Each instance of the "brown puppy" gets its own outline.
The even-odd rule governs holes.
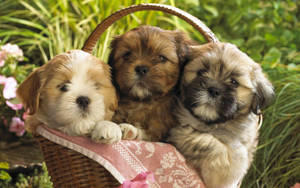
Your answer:
[[[37,125],[44,123],[48,126],[59,130],[71,135],[91,135],[95,141],[109,143],[121,140],[121,130],[119,126],[109,121],[112,117],[117,106],[117,99],[115,89],[111,81],[110,70],[109,66],[90,54],[79,50],[72,50],[56,56],[46,64],[36,70],[21,84],[17,90],[17,95],[22,101],[25,108],[29,110],[30,116],[26,121],[26,126],[28,130],[34,133]]]
[[[191,59],[184,68],[184,72],[181,81],[181,94],[175,114],[179,122],[178,126],[171,129],[168,141],[174,144],[177,148],[185,157],[198,171],[208,188],[234,188],[238,186],[250,165],[257,144],[258,130],[258,115],[260,110],[268,105],[274,97],[273,87],[263,73],[260,65],[256,63],[244,53],[239,50],[234,45],[226,43],[213,43],[200,46],[191,47]]]
[[[118,123],[130,123],[136,127],[126,124],[120,124],[123,131],[123,138],[128,139],[139,139],[156,141],[160,140],[167,131],[174,123],[174,119],[171,114],[171,107],[173,102],[174,90],[180,74],[180,69],[183,65],[187,51],[187,45],[191,41],[184,33],[177,31],[170,31],[161,29],[157,27],[147,26],[141,26],[115,38],[111,45],[112,49],[109,60],[109,64],[112,68],[113,80],[119,94],[119,106],[112,120]]]

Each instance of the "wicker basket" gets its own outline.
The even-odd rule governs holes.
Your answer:
[[[40,146],[43,153],[46,164],[54,186],[59,188],[66,187],[86,187],[91,188],[93,187],[106,188],[118,186],[119,182],[103,167],[99,164],[91,159],[77,152],[54,143],[41,136],[37,136],[36,138]],[[84,45],[83,50],[89,53],[92,53],[94,47],[103,32],[116,21],[129,14],[134,12],[146,10],[153,10],[162,11],[177,16],[190,24],[203,35],[208,42],[217,42],[218,40],[208,27],[195,17],[177,8],[168,5],[152,4],[143,4],[139,5],[135,5],[118,11],[108,17],[101,22],[92,33],[86,41]]]

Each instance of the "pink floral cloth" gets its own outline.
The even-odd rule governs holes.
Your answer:
[[[74,150],[96,161],[108,170],[121,184],[125,183],[125,185],[135,185],[131,182],[139,181],[137,182],[145,183],[145,175],[149,175],[149,172],[154,175],[154,181],[147,181],[149,187],[162,188],[204,188],[204,185],[194,170],[188,167],[182,155],[171,145],[159,142],[129,141],[123,140],[117,143],[109,145],[110,144],[101,144],[95,143],[88,138],[82,137],[77,137],[69,136],[58,131],[54,130],[42,125],[38,127],[37,132],[44,137],[56,143]],[[139,187],[148,187],[144,185]]]

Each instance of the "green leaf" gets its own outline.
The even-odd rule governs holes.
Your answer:
[[[281,59],[282,54],[276,47],[272,47],[265,55],[263,59],[264,63],[270,63],[273,65],[271,66],[275,66],[278,63],[280,62],[280,57]]]
[[[265,39],[268,44],[272,45],[276,43],[277,43],[278,39],[278,37],[274,35],[273,35],[270,33],[266,33],[265,35]]]
[[[10,22],[22,24],[26,26],[32,27],[38,29],[43,30],[44,28],[43,26],[35,22],[26,20],[24,19],[10,17],[6,16],[2,16],[1,18],[0,16],[1,21],[5,21]]]
[[[245,42],[243,38],[239,38],[237,39],[232,39],[231,42],[232,43],[239,47],[241,47],[244,43]]]
[[[219,15],[218,10],[213,6],[209,6],[211,5],[204,4],[203,7],[206,11],[210,12],[213,16],[213,17],[217,17]]]
[[[297,65],[293,63],[289,63],[291,64],[288,64],[288,69],[291,70],[298,68],[297,67]]]
[[[9,163],[5,162],[0,162],[0,169],[9,169]]]
[[[248,48],[254,51],[259,52],[263,51],[265,47],[264,42],[264,38],[263,38],[260,36],[253,36],[255,37],[251,37],[246,43],[247,47]]]
[[[1,71],[1,75],[2,74],[6,76],[10,76],[12,73],[9,67],[8,66],[4,66]]]
[[[296,64],[300,64],[300,52],[298,52],[295,50],[289,50],[287,55],[286,58]]]
[[[242,13],[241,12],[237,12],[235,13],[234,13],[230,15],[229,16],[228,20],[229,20],[230,25],[233,26],[237,24],[241,19],[242,17]]]
[[[7,182],[11,180],[11,177],[7,172],[0,170],[0,180],[6,181]]]
[[[293,41],[294,37],[293,33],[290,31],[286,29],[286,30],[283,31],[280,37],[280,40],[285,41],[283,42],[288,43],[292,41]]]
[[[247,51],[249,56],[256,62],[260,62],[262,57],[260,52],[256,51]]]

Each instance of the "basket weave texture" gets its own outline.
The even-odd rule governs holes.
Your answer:
[[[107,170],[98,163],[91,159],[75,151],[52,142],[45,138],[41,136],[36,136],[36,140],[37,140],[43,153],[45,162],[52,181],[55,187],[60,188],[67,187],[78,188],[76,187],[85,188],[94,188],[92,187],[103,188],[115,187],[121,184],[107,171]]]
[[[105,169],[105,168],[93,160],[77,152],[52,142],[41,136],[36,136],[36,140],[37,140],[43,153],[49,174],[53,183],[54,187],[60,188],[69,187],[82,187],[94,188],[92,187],[105,188],[115,187],[121,184]],[[134,12],[146,10],[151,10],[162,11],[176,16],[184,20],[190,24],[206,38],[207,42],[217,42],[218,40],[208,27],[195,17],[177,8],[168,5],[152,4],[141,4],[128,7],[120,10],[114,13],[102,21],[91,34],[86,41],[82,50],[83,50],[91,54],[102,33],[111,25],[116,21],[129,14]]]

